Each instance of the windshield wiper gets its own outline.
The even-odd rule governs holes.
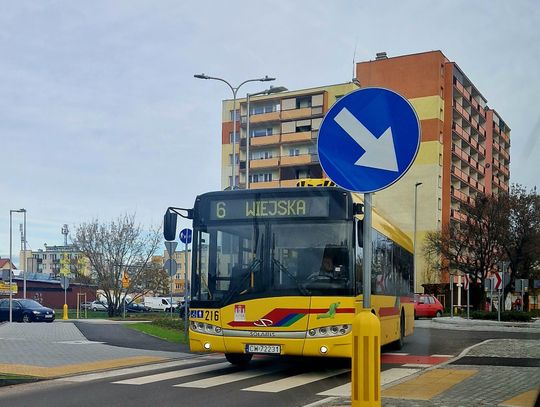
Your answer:
[[[224,300],[223,304],[228,304],[231,299],[235,296],[242,293],[244,291],[243,288],[253,273],[260,271],[262,262],[260,259],[254,259],[250,264],[245,270],[245,274],[243,274],[236,285],[232,287],[227,296]]]
[[[289,276],[295,283],[298,289],[302,295],[309,295],[310,293],[306,288],[301,285],[296,277],[289,271],[287,267],[286,267],[282,264],[276,259],[272,259],[273,263],[274,264],[278,266],[279,270],[283,272]]]

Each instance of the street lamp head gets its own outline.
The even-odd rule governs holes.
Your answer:
[[[210,79],[210,77],[203,73],[201,74],[195,74],[194,77],[198,79]]]
[[[415,187],[417,187],[421,185],[423,185],[423,183],[421,182],[417,182],[415,185]]]
[[[280,92],[288,91],[287,87],[279,86],[276,87],[270,86],[270,88],[264,92],[267,94],[279,93]]]
[[[263,78],[259,79],[259,81],[264,82],[269,81],[273,81],[277,78],[268,77],[267,75]]]

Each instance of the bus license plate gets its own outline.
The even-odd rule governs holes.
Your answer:
[[[281,346],[279,345],[257,345],[249,344],[251,345],[246,345],[246,353],[253,353],[274,354],[280,354],[281,352]]]

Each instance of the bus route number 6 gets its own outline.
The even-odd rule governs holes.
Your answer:
[[[224,202],[218,202],[216,206],[216,216],[221,219],[225,217],[226,215],[226,203]]]

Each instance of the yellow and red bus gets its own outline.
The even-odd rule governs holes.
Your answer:
[[[191,291],[189,318],[189,348],[195,352],[223,352],[229,362],[240,365],[248,363],[254,354],[293,355],[332,357],[351,357],[352,325],[356,301],[362,301],[362,261],[363,257],[361,197],[337,187],[306,187],[254,190],[242,190],[211,192],[198,196],[193,209],[187,211],[193,220]],[[394,343],[401,348],[404,337],[412,333],[414,325],[414,313],[412,296],[413,278],[412,242],[405,234],[375,212],[373,214],[372,310],[381,320],[381,344]],[[174,238],[176,226],[175,208],[169,208],[165,218],[165,234],[168,241]],[[330,257],[331,269],[321,271],[321,266]]]

